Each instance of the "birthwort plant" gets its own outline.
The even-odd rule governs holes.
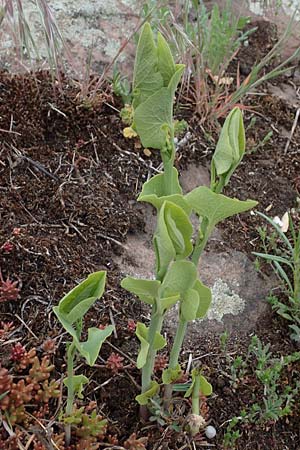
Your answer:
[[[71,425],[78,423],[75,419],[78,412],[82,413],[84,409],[78,410],[74,404],[75,397],[82,399],[84,385],[89,382],[88,378],[82,374],[74,375],[74,361],[77,354],[84,357],[88,365],[93,366],[99,354],[102,345],[106,338],[111,335],[114,326],[110,325],[103,329],[92,327],[88,329],[88,337],[86,341],[80,341],[83,327],[83,319],[85,315],[91,307],[102,295],[104,291],[106,276],[106,271],[100,271],[92,274],[86,279],[64,296],[57,306],[53,308],[54,312],[64,328],[70,335],[72,339],[67,348],[67,377],[63,380],[68,392],[67,397],[67,402],[64,421],[65,423],[65,434],[66,444],[69,445],[71,438]],[[101,429],[106,426],[106,421],[103,420],[98,424]],[[97,416],[91,418],[95,420]]]
[[[141,344],[136,366],[142,370],[142,393],[135,398],[141,406],[141,414],[145,419],[148,414],[147,410],[153,397],[158,395],[161,386],[152,377],[156,355],[166,344],[166,339],[160,334],[166,312],[174,305],[178,304],[178,325],[169,360],[169,366],[162,372],[162,382],[164,386],[164,407],[168,411],[172,397],[172,384],[181,377],[179,357],[188,322],[204,318],[211,304],[211,290],[198,279],[197,265],[202,252],[215,226],[226,218],[253,208],[257,203],[251,200],[241,201],[221,195],[222,188],[227,185],[231,176],[243,157],[245,150],[245,135],[241,111],[237,108],[231,111],[224,124],[211,164],[211,187],[201,186],[184,195],[178,179],[178,173],[174,165],[176,149],[174,139],[173,100],[184,69],[183,64],[175,64],[169,46],[159,32],[155,43],[150,25],[146,23],[141,31],[136,56],[133,81],[133,121],[127,133],[133,132],[138,135],[143,146],[159,150],[163,163],[163,172],[153,177],[144,184],[138,200],[149,203],[157,209],[157,226],[152,240],[156,257],[155,278],[150,280],[127,277],[122,281],[122,287],[136,295],[144,302],[150,305],[152,309],[149,327],[139,322],[136,327],[136,334]],[[196,399],[199,395],[194,388],[209,383],[198,373],[194,376],[192,398]],[[199,221],[196,241],[192,242],[193,228],[190,218],[192,213],[197,214]],[[193,410],[197,412],[194,400]]]

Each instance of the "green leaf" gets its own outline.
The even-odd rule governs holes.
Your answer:
[[[197,277],[197,270],[195,266],[192,262],[188,261],[180,261],[182,260],[173,262],[165,276],[162,284],[160,288],[160,293],[161,297],[170,296],[176,294],[182,295],[187,291],[193,287],[196,281]]]
[[[186,321],[191,321],[196,319],[199,306],[199,296],[197,291],[193,289],[189,289],[183,294],[180,307],[180,314],[183,320]]]
[[[191,241],[193,230],[193,228],[188,216],[183,210],[183,209],[173,203],[165,202],[164,206],[163,206],[165,214],[165,222],[176,253],[176,257],[184,258],[192,253],[193,247]]]
[[[78,351],[86,360],[87,364],[94,366],[95,362],[98,357],[101,347],[106,338],[110,336],[115,328],[111,325],[108,325],[104,330],[94,327],[88,329],[88,338],[85,342],[81,342],[76,339],[74,342]]]
[[[149,147],[160,150],[164,149],[169,141],[173,127],[172,115],[173,103],[173,97],[167,87],[163,87],[157,91],[137,107],[134,112],[134,120],[133,125],[137,132],[141,140],[142,144],[145,148]]]
[[[160,350],[166,346],[166,340],[160,333],[156,332],[155,335],[153,346],[153,349],[156,350]]]
[[[157,38],[157,46],[158,66],[158,70],[162,76],[164,82],[164,86],[168,86],[169,83],[176,70],[175,65],[172,54],[168,45],[161,33],[158,33]]]
[[[89,365],[93,365],[97,358],[103,342],[113,332],[113,326],[109,326],[102,330],[95,328],[88,329],[88,339],[84,342],[80,342],[81,324],[83,318],[85,314],[96,300],[102,296],[104,290],[106,275],[106,271],[101,271],[92,274],[85,280],[73,289],[60,301],[58,306],[54,307],[53,310],[59,320],[65,329],[72,337],[78,351],[86,360]]]
[[[182,76],[185,66],[182,64],[177,64],[176,66],[176,70],[175,72],[170,80],[168,87],[170,93],[172,97],[172,104],[173,102],[176,90]]]
[[[106,276],[106,271],[100,271],[89,275],[87,279],[86,279],[73,289],[61,299],[58,306],[54,308],[55,314],[59,313],[59,316],[65,318],[63,319],[71,324],[82,318],[95,301],[101,297],[104,291]]]
[[[82,375],[74,375],[71,377],[66,377],[63,381],[63,382],[68,389],[72,388],[73,386],[75,397],[76,395],[79,399],[83,399],[83,393],[84,385],[88,383],[90,381],[89,380],[86,376]]]
[[[207,396],[211,395],[212,391],[212,387],[210,383],[207,380],[201,373],[199,369],[193,369],[192,372],[192,382],[189,388],[186,392],[184,396],[186,398],[190,397],[192,395],[196,380],[197,379],[199,379],[200,383],[200,389],[199,393],[203,395]]]
[[[199,280],[198,279],[193,287],[194,291],[195,289],[198,293],[199,299],[199,304],[196,316],[197,319],[204,318],[211,304],[212,298],[211,289],[206,286]]]
[[[153,38],[153,34],[149,24],[146,22],[141,31],[136,54],[133,78],[133,107],[135,108],[158,90],[163,87],[163,77],[158,71],[157,67],[158,63],[158,58],[157,49]]]
[[[158,291],[160,286],[160,281],[154,280],[149,280],[139,279],[131,277],[127,277],[121,281],[121,287],[132,293],[136,295],[143,301],[153,306],[155,299],[158,295]]]
[[[166,196],[165,184],[164,179],[164,173],[153,176],[149,181],[148,181],[143,184],[142,191],[138,198],[138,201],[149,201],[144,199],[150,196],[155,196],[159,198]],[[178,171],[174,166],[172,169],[172,183],[173,187],[172,191],[176,194],[182,194],[182,190],[178,180]]]
[[[148,334],[148,330],[144,324],[139,322],[138,322],[136,326],[136,331],[135,333],[139,340],[141,345],[140,344],[140,349],[137,360],[137,368],[139,369],[143,367],[146,364],[147,356],[149,348],[149,344],[147,340]]]
[[[151,385],[150,389],[143,393],[135,397],[136,401],[141,405],[147,405],[147,404],[151,398],[153,398],[159,391],[159,385],[157,382],[153,381],[151,381]]]
[[[164,384],[171,384],[181,378],[182,372],[181,368],[179,364],[178,363],[174,369],[170,368],[165,369],[162,374],[162,380]]]
[[[193,228],[189,218],[183,209],[173,203],[165,202],[161,209],[164,214],[165,223],[167,228],[168,233],[171,240],[175,249],[176,257],[184,258],[190,255],[192,251],[193,247],[191,241],[193,230]]]
[[[215,181],[215,175],[222,177],[224,187],[228,184],[230,178],[236,168],[239,164],[245,152],[245,133],[242,114],[239,108],[235,107],[227,117],[222,128],[219,140],[217,144],[215,152],[212,159],[211,169],[212,171],[212,180]]]
[[[169,235],[167,226],[165,222],[165,215],[164,217],[165,210],[163,206],[159,212],[157,226],[153,239],[153,243],[156,257],[156,270],[157,278],[163,278],[171,261],[175,259],[176,253],[172,240]]]
[[[165,311],[175,304],[180,298],[180,294],[179,294],[172,296],[159,299],[161,307],[164,313],[164,311]]]
[[[182,194],[182,190],[178,180],[178,174],[177,170],[173,166],[172,173],[172,191],[174,194],[170,195],[166,195],[164,178],[164,174],[158,174],[153,177],[148,181],[144,183],[142,190],[138,198],[138,201],[143,201],[151,204],[158,210],[160,209],[165,201],[167,201],[176,205],[183,209],[185,213],[189,216],[191,212],[191,208]]]
[[[200,393],[203,395],[208,396],[212,394],[212,386],[203,375],[200,375]]]
[[[275,262],[275,261],[279,263],[288,265],[293,271],[293,264],[287,259],[279,256],[267,254],[252,252],[254,255],[262,258],[268,260]]]
[[[216,224],[225,219],[236,214],[244,212],[256,206],[257,202],[252,200],[242,201],[227,197],[221,194],[217,194],[207,187],[202,186],[195,189],[185,196],[186,200],[195,212],[200,216],[208,218],[208,227],[211,232]]]
[[[142,368],[146,363],[148,353],[150,345],[148,341],[148,337],[149,329],[142,323],[138,322],[136,328],[136,335],[140,341],[141,345],[137,360],[137,368]],[[166,341],[163,336],[160,335],[160,333],[156,332],[153,344],[153,350],[160,350],[166,345]]]
[[[156,272],[159,278],[162,278],[166,272],[171,261],[175,259],[181,259],[191,254],[193,248],[191,240],[193,229],[189,218],[182,208],[170,202],[165,202],[162,206],[159,212],[157,228],[153,240],[156,256]]]

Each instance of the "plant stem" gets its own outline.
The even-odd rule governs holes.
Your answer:
[[[66,413],[66,417],[72,416],[75,393],[74,392],[73,378],[74,372],[74,358],[76,350],[75,344],[72,342],[69,347],[67,353],[67,371],[68,383],[67,396]],[[65,424],[65,437],[66,445],[69,446],[71,439],[71,424]]]
[[[165,151],[161,151],[161,156],[163,164],[164,170],[164,179],[165,191],[165,195],[171,195],[175,193],[174,187],[173,184],[173,169],[175,157],[175,151],[176,151],[174,143],[174,134],[172,130],[170,138],[171,146],[170,153]]]
[[[151,379],[152,377],[157,350],[153,349],[156,333],[160,333],[162,327],[163,321],[163,315],[157,311],[153,312],[152,310],[151,320],[149,328],[148,340],[149,344],[149,348],[147,356],[146,363],[142,369],[142,393],[143,393],[150,389],[151,385]],[[148,411],[147,407],[142,405],[140,408],[140,417],[146,421],[148,417]]]
[[[200,377],[198,374],[195,378],[192,394],[192,413],[198,415],[200,414],[199,400],[200,384]]]
[[[179,322],[170,355],[170,358],[168,368],[171,369],[175,369],[178,363],[181,349],[182,345],[185,335],[187,327],[187,321],[180,319]],[[170,402],[172,395],[173,388],[172,384],[171,384],[165,386],[164,401],[164,406],[165,410],[169,410]]]
[[[199,262],[200,257],[207,243],[210,233],[208,229],[208,222],[207,218],[204,217],[202,221],[200,229],[198,235],[194,250],[192,254],[191,259],[195,266],[197,267]]]

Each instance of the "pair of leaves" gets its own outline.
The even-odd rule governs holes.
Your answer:
[[[201,373],[199,369],[193,369],[192,372],[192,381],[190,386],[186,392],[184,397],[188,398],[192,395],[195,388],[195,384],[199,386],[199,393],[196,393],[196,395],[200,394],[206,396],[208,396],[212,394],[212,386],[207,380]]]
[[[120,283],[123,288],[136,295],[143,301],[151,305],[156,305],[156,310],[163,313],[172,306],[180,299],[181,301],[180,312],[183,320],[188,321],[204,317],[211,303],[211,293],[210,289],[201,283],[197,278],[197,270],[193,262],[182,260],[172,262],[167,272],[162,283],[157,280],[150,280],[138,279],[131,277],[127,277]]]
[[[106,271],[100,271],[89,275],[87,279],[74,288],[67,294],[63,298],[59,303],[59,305],[53,308],[54,312],[64,328],[72,337],[77,350],[86,360],[87,363],[91,366],[95,363],[102,345],[106,338],[111,335],[113,328],[111,325],[102,330],[94,327],[88,329],[88,339],[81,343],[80,338],[82,328],[82,319],[91,306],[101,297],[104,291],[106,276]]]
[[[143,367],[146,363],[148,352],[150,347],[149,336],[149,329],[142,323],[138,322],[136,329],[136,334],[141,344],[140,349],[137,360],[137,368],[139,369]],[[151,348],[156,351],[162,349],[166,345],[166,341],[164,337],[160,333],[156,332]]]
[[[170,135],[173,135],[173,100],[177,86],[185,66],[175,64],[169,47],[162,35],[158,32],[157,45],[155,44],[152,31],[150,26],[147,22],[143,27],[140,35],[135,62],[133,82],[133,95],[134,119],[133,126],[139,134],[142,143],[144,147],[150,147],[162,150],[166,147]]]
[[[221,179],[221,186],[227,186],[231,176],[239,164],[243,157],[245,152],[245,133],[242,114],[239,108],[235,107],[227,117],[222,128],[220,136],[212,159],[211,168],[211,174],[212,184],[215,185],[217,176]]]

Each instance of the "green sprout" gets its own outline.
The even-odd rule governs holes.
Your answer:
[[[66,444],[69,445],[71,437],[71,426],[73,414],[75,397],[82,399],[84,386],[89,382],[88,378],[82,374],[74,375],[74,361],[77,354],[84,358],[89,366],[93,366],[95,363],[103,343],[113,330],[113,326],[109,325],[105,329],[101,329],[94,327],[88,328],[88,337],[86,341],[81,341],[81,336],[83,328],[83,319],[85,315],[91,307],[102,295],[104,291],[106,276],[106,271],[100,271],[89,275],[90,276],[73,289],[60,300],[59,305],[53,308],[55,314],[64,328],[70,335],[72,339],[67,348],[67,376],[64,380],[64,383],[67,388],[67,402],[65,414],[65,428]]]

